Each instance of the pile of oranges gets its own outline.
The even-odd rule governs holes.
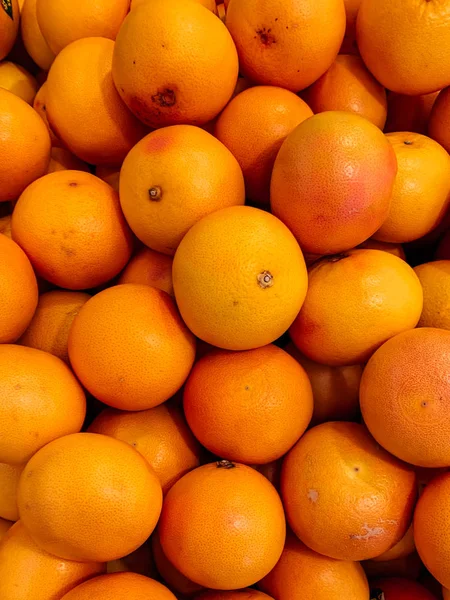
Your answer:
[[[450,0],[223,0],[0,0],[0,600],[450,600]]]

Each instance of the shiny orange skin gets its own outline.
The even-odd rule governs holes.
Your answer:
[[[450,137],[447,130],[450,124],[450,87],[447,87],[439,93],[433,105],[429,119],[428,126],[428,135],[439,143],[449,152],[450,150]]]
[[[444,467],[450,465],[450,421],[448,417],[447,400],[450,384],[446,375],[450,367],[450,330],[422,327],[401,334],[386,342],[373,356],[368,363],[362,377],[360,393],[361,409],[365,423],[377,441],[390,452],[404,461],[423,467]]]
[[[26,0],[23,4],[21,11],[21,19],[20,24],[21,30],[21,34],[26,51],[37,65],[43,70],[48,71],[55,57],[55,55],[49,47],[43,35],[38,23],[36,5],[37,7],[37,0]]]
[[[72,290],[88,289],[105,283],[119,273],[129,260],[132,252],[132,235],[121,212],[118,195],[110,186],[92,174],[80,171],[65,170],[48,174],[31,184],[20,197],[14,209],[12,220],[12,237],[27,253],[36,272],[45,279],[58,286]]]
[[[33,318],[38,302],[38,288],[35,274],[28,258],[21,248],[10,239],[10,234],[5,230],[0,236],[0,343],[14,343],[26,329]]]
[[[172,279],[172,266],[173,260],[171,256],[158,252],[144,246],[134,254],[118,279],[118,284],[132,283],[149,285],[165,291],[172,296],[174,295]]]
[[[0,498],[0,518],[12,521],[17,521],[19,518],[17,503],[17,487],[24,465],[10,465],[6,463],[0,463],[0,487],[2,491]]]
[[[189,579],[208,588],[226,590],[243,588],[256,583],[274,567],[282,553],[286,530],[283,508],[275,488],[257,471],[241,464],[223,461],[205,465],[187,474],[173,486],[166,497],[158,528],[162,548],[169,561]]]
[[[4,600],[60,600],[64,594],[85,581],[105,571],[106,565],[96,562],[84,562],[84,563],[61,559],[49,554],[35,543],[20,520],[8,532],[0,545],[0,597]]]
[[[375,557],[388,550],[402,538],[409,527],[417,494],[417,479],[414,471],[379,447],[361,424],[345,422],[329,422],[317,426],[309,430],[286,456],[283,465],[281,479],[281,489],[284,506],[289,524],[298,537],[316,552],[341,560],[363,560]]]
[[[0,348],[0,380],[2,391],[2,401],[0,405],[0,461],[12,464],[22,464],[28,461],[38,449],[55,439],[80,430],[85,417],[86,405],[84,392],[69,368],[57,357],[42,351],[15,345],[3,344]]]
[[[415,271],[421,283],[424,294],[424,304],[422,313],[419,323],[419,327],[432,327],[446,329],[450,329],[450,260],[442,260],[422,264],[415,267]]]
[[[434,104],[439,92],[433,92],[429,94],[416,96],[412,96],[388,92],[387,96],[388,104],[388,111],[385,132],[414,132],[427,135],[429,118]]]
[[[271,600],[271,597],[262,592],[252,588],[246,588],[241,590],[227,591],[220,591],[208,590],[196,596],[195,600]]]
[[[154,600],[175,600],[175,596],[164,586],[158,582],[145,576],[134,573],[115,573],[97,577],[79,586],[64,596],[61,600],[92,600],[93,597],[97,600],[122,600],[125,598],[129,598],[133,600],[148,600],[150,597]]]
[[[356,246],[372,235],[382,224],[389,214],[390,200],[397,168],[395,153],[383,134],[377,127],[359,115],[338,111],[329,111],[316,115],[300,124],[285,140],[275,161],[271,183],[271,205],[273,213],[289,227],[304,251],[317,254],[331,254],[341,252]]]
[[[263,205],[269,203],[271,174],[277,154],[285,138],[301,122],[314,114],[306,103],[294,93],[282,88],[271,86],[254,86],[243,91],[233,98],[220,115],[216,123],[214,134],[236,157],[244,174],[247,198]]]
[[[158,405],[170,398],[183,384],[189,373],[195,359],[195,340],[182,321],[174,302],[168,294],[150,286],[134,284],[123,284],[106,289],[92,298],[85,304],[73,323],[69,337],[69,355],[72,367],[83,384],[97,399],[113,407],[125,410],[144,410]]]
[[[384,600],[437,600],[435,595],[428,591],[425,587],[414,581],[402,578],[383,578],[371,582],[371,590],[380,590],[384,595]]]
[[[258,84],[279,86],[294,92],[298,92],[317,80],[330,66],[338,53],[345,31],[345,9],[342,0],[305,0],[300,3],[295,0],[273,0],[263,3],[253,0],[231,0],[227,8],[226,23],[238,50],[241,74]]]
[[[18,1],[16,0],[11,0],[8,4],[9,4],[8,8],[11,12],[12,16],[6,11],[3,2],[0,6],[1,10],[0,11],[0,61],[8,55],[12,48],[17,37],[19,28],[20,16]]]

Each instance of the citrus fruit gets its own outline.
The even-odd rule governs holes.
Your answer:
[[[120,169],[116,166],[97,165],[95,171],[95,175],[113,187],[115,191],[119,192],[119,185]]]
[[[129,554],[114,561],[108,561],[106,572],[109,573],[128,572],[137,573],[149,577],[157,577],[157,571],[154,562],[150,545],[151,544],[147,541],[134,551]]]
[[[37,0],[26,0],[23,4],[21,11],[21,17],[20,22],[22,39],[26,50],[35,63],[43,70],[48,71],[56,55],[50,49],[43,35],[38,23],[36,10]]]
[[[262,592],[252,588],[245,588],[241,590],[225,591],[208,590],[196,596],[196,600],[270,600],[271,597]]]
[[[10,521],[0,518],[0,545],[6,535],[7,531],[11,528],[14,523]]]
[[[371,580],[378,577],[402,577],[417,580],[423,569],[423,564],[416,551],[414,553],[402,558],[385,561],[368,560],[361,563],[368,578]]]
[[[422,285],[424,297],[424,301],[422,314],[418,324],[421,327],[429,327],[446,329],[450,329],[450,260],[440,260],[419,265],[414,269]]]
[[[56,136],[52,130],[49,124],[47,116],[46,104],[47,100],[47,82],[45,81],[41,86],[38,91],[36,95],[33,103],[33,107],[40,116],[44,122],[46,126],[50,136],[52,147],[52,149],[56,147],[61,147],[62,143]]]
[[[346,11],[346,27],[344,39],[339,54],[359,54],[356,41],[356,26],[357,14],[362,0],[344,0],[344,3]]]
[[[447,129],[450,123],[450,89],[448,86],[438,94],[436,99],[432,106],[428,124],[428,132],[430,136],[444,147],[448,152],[450,149],[450,137],[447,132]]]
[[[217,13],[216,2],[215,0],[193,0],[204,6],[216,14]],[[139,5],[145,2],[147,0],[131,0],[130,10],[132,10],[138,6]]]
[[[415,551],[415,547],[413,526],[412,522],[409,528],[401,540],[386,552],[377,557],[376,557],[371,560],[378,562],[388,561],[400,559],[410,555]]]
[[[18,34],[20,17],[19,8],[17,0],[6,0],[0,3],[0,60],[7,56],[11,50]]]
[[[5,216],[0,218],[0,233],[7,237],[11,240],[11,215],[9,214]]]
[[[150,578],[134,573],[121,573],[102,575],[80,585],[64,596],[61,600],[90,600],[94,598],[97,600],[121,600],[126,597],[135,600],[147,600],[151,598],[154,600],[175,600],[175,596],[162,584]]]
[[[16,521],[19,519],[19,515],[17,505],[17,487],[24,465],[11,465],[4,463],[0,463],[0,485],[2,492],[0,496],[0,518],[12,521]]]
[[[385,132],[414,132],[422,134],[427,134],[429,118],[432,109],[439,92],[433,92],[429,94],[413,96],[388,92],[387,96],[388,104],[388,108],[387,119],[385,127]]]
[[[436,597],[423,586],[416,582],[405,578],[383,578],[371,582],[372,597],[377,598],[382,592],[384,600],[436,600]]]
[[[371,249],[382,250],[400,258],[406,260],[405,252],[401,244],[398,244],[380,241],[373,238],[369,238],[369,239],[362,243],[358,245],[357,249]]]
[[[29,104],[33,105],[33,101],[38,90],[38,85],[36,79],[25,69],[19,65],[7,60],[0,62],[0,88],[6,89],[19,97]]]
[[[144,246],[134,254],[120,276],[118,284],[132,283],[143,284],[152,286],[162,290],[173,296],[172,269],[173,260],[171,256],[158,252]]]
[[[88,165],[66,149],[61,147],[52,147],[50,162],[47,171],[47,173],[64,170],[75,170],[89,172]]]

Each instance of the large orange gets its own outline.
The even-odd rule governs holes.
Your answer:
[[[382,579],[378,579],[371,582],[372,598],[376,599],[381,598],[384,600],[437,600],[435,595],[430,592],[426,588],[415,581],[403,578],[384,578]]]
[[[11,50],[18,34],[20,18],[19,7],[17,0],[9,0],[0,2],[0,61],[7,56]]]
[[[216,2],[215,0],[193,0],[197,2],[198,2],[210,10],[214,13],[217,14]],[[131,0],[130,10],[134,9],[136,7],[146,1],[147,0]]]
[[[360,393],[361,410],[366,424],[377,441],[390,452],[404,461],[423,467],[444,467],[450,465],[450,421],[448,407],[448,399],[450,392],[450,382],[447,376],[450,366],[450,331],[426,327],[405,332],[388,341],[373,355],[363,374]]]
[[[186,424],[182,411],[172,404],[165,403],[147,410],[135,412],[125,412],[113,409],[107,409],[101,412],[89,427],[90,432],[99,433],[119,439],[128,443],[144,456],[159,478],[164,494],[168,491],[172,485],[186,473],[200,464],[200,446]]]
[[[357,17],[357,44],[362,57],[369,69],[382,85],[395,92],[411,95],[427,94],[441,89],[450,83],[450,22],[447,2],[442,0],[362,0]]]
[[[79,431],[83,423],[86,409],[85,396],[81,387],[70,370],[61,360],[50,354],[36,349],[13,345],[3,344],[0,348],[0,384],[2,391],[2,401],[0,405],[0,462],[15,464],[25,463],[40,448],[52,440],[64,435]]]
[[[286,544],[280,559],[275,567],[259,584],[260,588],[278,600],[343,600],[367,600],[369,593],[367,579],[361,566],[357,562],[335,560],[317,553],[306,546],[291,533],[287,536]]]
[[[185,234],[201,218],[215,211],[231,206],[245,204],[244,180],[240,166],[230,151],[219,141],[201,128],[189,125],[176,125],[154,131],[138,143],[128,154],[121,168],[120,181],[120,199],[123,212],[132,230],[145,245],[162,253],[173,255]]]
[[[310,268],[308,293],[301,311],[290,329],[291,337],[297,347],[310,359],[329,365],[351,365],[365,362],[381,344],[398,333],[416,327],[421,314],[423,303],[423,292],[418,278],[411,267],[404,260],[381,250],[361,249],[349,251],[333,257],[325,257]]]
[[[1,183],[0,194],[0,202],[4,201],[15,200],[29,184],[46,173],[50,158],[50,139],[47,127],[35,110],[19,97],[8,91],[0,88],[0,179]],[[0,15],[4,11],[0,3]]]
[[[29,325],[37,307],[38,299],[38,289],[35,275],[28,258],[21,248],[6,235],[2,233],[0,237],[0,343],[10,343],[16,341]]]
[[[182,321],[171,297],[164,292],[150,286],[134,284],[123,284],[106,289],[95,296],[84,305],[74,322],[69,337],[69,356],[75,372],[87,389],[99,400],[114,407],[127,410],[141,410],[153,407],[167,400],[181,387],[188,375],[195,358],[195,340]]]
[[[144,246],[134,254],[120,276],[118,283],[122,284],[129,283],[145,284],[162,290],[173,296],[172,269],[172,265],[173,261],[172,257],[153,250]]]
[[[0,498],[0,518],[12,521],[17,521],[19,518],[17,503],[17,487],[24,465],[10,465],[6,463],[0,463],[0,487],[1,491]]]
[[[33,105],[33,102],[39,87],[37,82],[31,73],[21,66],[13,62],[5,60],[5,61],[0,62],[0,87],[9,91],[21,98],[30,105]]]
[[[309,430],[288,454],[283,464],[281,486],[283,501],[288,521],[293,530],[304,543],[317,552],[337,559],[348,560],[361,560],[375,557],[388,550],[402,538],[409,527],[417,493],[416,475],[413,470],[380,448],[362,425],[346,422],[331,422],[319,425]]]
[[[74,290],[91,288],[106,282],[119,273],[129,260],[132,250],[132,237],[120,209],[118,194],[107,184],[90,173],[79,171],[65,170],[48,174],[30,185],[21,196],[14,209],[12,220],[12,238],[24,249],[37,273],[45,279],[61,287]]]
[[[282,552],[285,539],[285,519],[281,501],[275,489],[265,477],[250,467],[226,461],[203,465],[187,474],[172,487],[165,499],[158,530],[163,551],[176,568],[193,581],[208,588],[225,590],[242,588],[257,582],[275,566]]]
[[[53,600],[59,600],[68,591],[90,578],[101,573],[105,570],[105,565],[97,562],[78,562],[62,559],[49,554],[34,542],[21,521],[19,521],[9,530],[0,546],[0,597],[4,600]]]
[[[215,126],[215,134],[231,151],[237,159],[244,174],[247,197],[255,202],[265,204],[269,202],[271,176],[274,162],[282,143],[288,134],[299,124],[314,114],[307,104],[295,94],[282,88],[270,86],[256,86],[246,90],[235,96],[220,115]]]
[[[104,435],[89,433],[80,433],[62,437],[49,443],[31,458],[23,471],[18,487],[18,503],[21,519],[33,539],[46,551],[62,558],[84,562],[113,560],[125,556],[143,544],[155,527],[161,511],[162,493],[158,478],[145,459],[128,444]]]
[[[428,132],[431,138],[432,138],[442,145],[447,151],[450,151],[450,137],[448,133],[448,128],[450,125],[450,87],[447,87],[439,93],[432,107],[428,125]]]
[[[186,383],[183,399],[184,410],[189,426],[199,441],[215,455],[247,464],[264,464],[280,458],[295,444],[306,429],[311,419],[313,408],[313,396],[308,376],[299,363],[283,350],[273,345],[243,352],[232,352],[221,350],[210,352],[196,363]]]
[[[371,236],[382,224],[388,215],[392,190],[397,169],[395,153],[384,135],[375,125],[359,115],[338,111],[330,111],[318,114],[299,125],[285,140],[275,162],[271,184],[271,210],[291,229],[304,251],[317,254],[332,254],[352,248]]]
[[[292,234],[283,223],[270,214],[255,208],[246,206],[227,208],[207,216],[191,228],[179,246],[173,262],[173,282],[176,299],[183,318],[190,329],[201,339],[215,346],[232,350],[244,350],[263,346],[272,342],[282,335],[291,324],[301,307],[305,297],[307,285],[307,275],[302,253]]]
[[[102,575],[80,585],[64,596],[61,600],[97,600],[122,600],[126,598],[133,600],[147,600],[150,598],[153,600],[176,600],[174,595],[162,584],[150,578],[134,573],[121,573]]]
[[[196,600],[274,600],[269,596],[262,592],[252,588],[243,588],[245,589],[232,591],[208,590],[196,596]]]
[[[430,114],[439,92],[433,92],[429,94],[413,96],[389,92],[387,96],[388,104],[388,111],[385,132],[415,132],[423,134],[427,133]]]
[[[37,4],[37,0],[26,0],[21,10],[21,34],[25,48],[35,63],[43,70],[48,71],[56,55],[50,49],[42,33],[37,20],[37,13],[36,8]]]
[[[409,242],[422,237],[438,226],[444,217],[450,202],[450,157],[441,145],[429,138],[420,134],[403,133],[391,133],[386,136],[393,148],[397,158],[398,170],[393,190],[389,215],[378,231],[374,234],[374,238],[385,242],[400,243]]]
[[[345,31],[345,8],[342,0],[304,0],[300,3],[296,0],[272,0],[262,3],[258,0],[231,0],[226,13],[226,24],[232,35],[238,51],[241,73],[256,83],[283,87],[295,92],[303,89],[319,78],[330,66],[338,53]]]
[[[216,116],[224,107],[232,96],[238,75],[238,58],[234,43],[224,23],[209,10],[199,3],[188,0],[155,0],[137,5],[126,18],[117,37],[113,61],[113,77],[119,93],[132,112],[145,123],[153,127],[158,127],[180,123],[205,124]]]
[[[424,297],[423,311],[418,325],[422,327],[430,327],[446,329],[450,329],[450,260],[440,260],[419,265],[414,269],[422,285]]]

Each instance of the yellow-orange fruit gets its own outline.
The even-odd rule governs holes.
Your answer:
[[[418,324],[421,327],[430,327],[446,329],[450,329],[450,260],[440,260],[419,265],[414,269],[422,285],[424,297],[424,301],[422,314]]]
[[[241,590],[226,591],[214,590],[208,590],[196,596],[196,600],[274,600],[269,596],[262,592],[252,588],[245,588]]]
[[[6,463],[0,463],[0,487],[1,491],[0,498],[0,518],[1,518],[11,521],[17,521],[19,518],[17,503],[17,487],[24,465],[10,465]]]
[[[157,252],[147,247],[143,247],[132,257],[120,276],[118,284],[132,283],[143,284],[152,286],[162,290],[173,296],[172,269],[173,260],[171,256]]]
[[[25,69],[19,65],[9,61],[0,62],[0,88],[6,89],[19,97],[32,106],[36,94],[38,90],[38,85],[36,79]]]
[[[125,598],[129,598],[133,600],[147,600],[151,598],[154,600],[176,600],[174,595],[162,584],[150,578],[134,573],[125,573],[117,573],[102,575],[80,585],[64,596],[61,600],[93,600],[122,600]]]
[[[193,0],[201,4],[216,14],[217,13],[216,2],[215,0]],[[133,9],[147,0],[131,0],[130,10],[134,10]]]
[[[0,5],[0,60],[7,56],[11,50],[17,37],[19,28],[20,16],[19,6],[17,0],[7,0],[7,2],[3,1]]]
[[[387,119],[384,131],[387,133],[392,132],[414,132],[422,134],[427,134],[429,119],[432,109],[439,92],[433,92],[429,94],[414,96],[399,94],[392,92],[388,92],[387,96],[388,104],[388,110]]]
[[[48,173],[64,170],[76,170],[89,172],[89,166],[69,151],[69,150],[59,147],[52,147],[51,153],[51,157],[47,172]]]
[[[61,147],[62,143],[56,136],[52,130],[48,121],[46,108],[47,96],[47,85],[45,80],[39,89],[36,95],[33,103],[33,107],[40,116],[44,122],[48,130],[51,139],[52,149],[56,147]]]
[[[43,70],[48,71],[56,55],[50,49],[43,35],[38,23],[36,10],[37,0],[24,0],[21,12],[21,33],[24,45],[26,50],[35,63]]]
[[[401,244],[398,244],[380,241],[373,238],[368,239],[357,246],[358,249],[371,249],[382,250],[400,258],[406,260],[405,252]]]

